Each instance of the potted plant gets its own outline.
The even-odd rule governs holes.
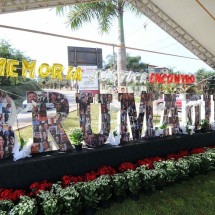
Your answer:
[[[80,182],[75,185],[78,191],[81,195],[82,196],[85,209],[87,214],[91,213],[91,214],[95,213],[96,208],[98,208],[99,204],[99,202],[102,207],[101,202],[103,202],[110,199],[112,195],[112,191],[111,180],[110,176],[106,175],[102,176],[100,176],[100,177],[92,181],[84,182]]]
[[[38,208],[36,202],[37,201],[33,198],[31,198],[27,196],[21,196],[20,199],[19,203],[12,208],[8,214],[21,214],[32,215],[36,215],[38,211],[37,212]]]
[[[126,196],[127,188],[128,188],[127,181],[126,177],[124,173],[117,173],[112,176],[112,182],[114,198],[116,202],[121,203],[123,202]]]
[[[106,208],[110,207],[111,203],[110,199],[112,195],[112,184],[111,177],[108,175],[103,175],[99,177],[94,181],[97,183],[98,187],[98,191],[100,194],[100,205],[102,208]]]
[[[163,123],[159,128],[160,137],[163,137],[164,135],[164,131],[166,128],[167,127],[165,123]]]
[[[209,129],[209,123],[207,119],[203,119],[201,122],[200,127],[201,125],[201,131],[204,132],[208,131]]]
[[[84,139],[83,131],[80,129],[73,129],[71,134],[69,136],[72,143],[75,147],[76,151],[78,151],[82,150],[82,142]]]
[[[142,184],[141,178],[139,173],[138,170],[127,170],[127,171],[123,173],[126,175],[128,185],[128,189],[129,193],[128,193],[131,199],[136,201],[139,200],[139,193],[141,190],[143,185]]]
[[[64,189],[60,187],[58,194],[59,193],[60,204],[64,205],[63,206],[62,213],[69,214],[78,214],[81,210],[82,205],[82,201],[80,193],[76,190],[75,186],[73,184],[65,188]]]

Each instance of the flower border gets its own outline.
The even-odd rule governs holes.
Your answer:
[[[137,193],[142,189],[139,188],[152,189],[157,186],[164,186],[169,183],[187,176],[187,177],[207,172],[215,169],[215,146],[210,146],[212,147],[196,148],[189,151],[187,150],[169,154],[165,157],[157,157],[145,158],[134,163],[128,162],[121,163],[117,169],[110,166],[102,166],[96,171],[89,172],[82,176],[63,175],[61,182],[53,183],[45,180],[31,184],[27,190],[17,190],[1,188],[0,191],[0,212],[4,212],[8,215],[8,211],[20,210],[21,205],[25,202],[30,202],[31,207],[29,205],[28,210],[32,208],[30,214],[34,214],[32,211],[34,211],[36,215],[38,210],[43,213],[45,213],[46,203],[50,201],[52,206],[57,194],[60,200],[59,193],[63,193],[64,196],[69,194],[70,196],[75,192],[76,197],[76,202],[79,202],[80,209],[82,207],[86,207],[86,200],[91,200],[92,207],[98,207],[100,201],[108,199],[114,194],[114,189],[124,189],[126,191]],[[60,206],[60,201],[56,200],[55,204],[58,209],[63,210]],[[113,183],[116,183],[122,187],[114,188]],[[91,196],[96,196],[97,198],[92,201]],[[97,186],[99,187],[100,191],[98,192]],[[79,211],[77,207],[75,211]],[[87,193],[84,192],[89,189]]]

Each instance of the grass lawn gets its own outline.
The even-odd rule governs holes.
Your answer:
[[[67,134],[71,133],[71,129],[78,128],[80,127],[79,116],[77,115],[77,111],[74,111],[69,113],[67,118],[62,122],[64,128]],[[91,104],[91,115],[92,129],[94,133],[98,133],[99,111],[99,106],[101,105],[95,104]],[[32,126],[29,126],[19,130],[22,137],[26,140],[28,140],[30,137],[31,139],[33,134],[32,127]],[[110,113],[111,117],[111,129],[113,132],[117,126],[117,115],[115,112],[111,111]],[[156,114],[155,116],[154,114],[153,122],[155,126],[160,123],[160,116]],[[16,131],[16,135],[18,135],[18,131]]]
[[[77,115],[77,111],[74,111],[69,113],[67,118],[62,122],[64,128],[67,134],[71,133],[71,129],[78,128],[80,127],[79,116]],[[95,104],[91,104],[91,115],[92,129],[94,133],[98,133],[98,129],[99,129],[98,125],[99,119],[99,106],[101,105]],[[28,126],[20,130],[20,133],[22,137],[26,140],[33,137],[33,133],[32,126]],[[116,127],[117,126],[116,119],[117,118],[116,113],[111,111],[111,130],[114,130]],[[18,131],[15,131],[16,135],[18,136]]]
[[[142,194],[139,201],[135,201],[127,199],[121,204],[113,203],[109,209],[99,209],[96,215],[215,215],[215,170],[205,175],[200,175],[185,181],[180,184],[174,184],[165,188],[161,191],[157,191],[153,193],[149,196]]]

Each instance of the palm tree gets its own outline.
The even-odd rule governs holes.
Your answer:
[[[67,7],[65,6],[61,6],[57,7],[57,14],[63,14],[67,11],[67,17],[68,21],[67,21],[70,26],[72,30],[76,30],[82,27],[83,23],[91,22],[93,19],[97,19],[98,23],[98,29],[100,34],[108,33],[110,29],[115,18],[118,20],[118,44],[120,47],[118,48],[117,61],[118,81],[119,79],[120,71],[126,70],[126,51],[125,47],[124,28],[123,17],[125,9],[132,11],[135,15],[140,15],[140,12],[132,5],[125,0],[112,0],[108,1],[104,1],[92,3],[87,3],[72,5]],[[118,84],[119,86],[119,81]]]

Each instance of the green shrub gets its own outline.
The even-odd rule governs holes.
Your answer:
[[[27,196],[21,196],[20,198],[20,202],[12,208],[8,214],[11,215],[36,215],[37,213],[37,208],[38,210],[35,199],[31,198]]]

